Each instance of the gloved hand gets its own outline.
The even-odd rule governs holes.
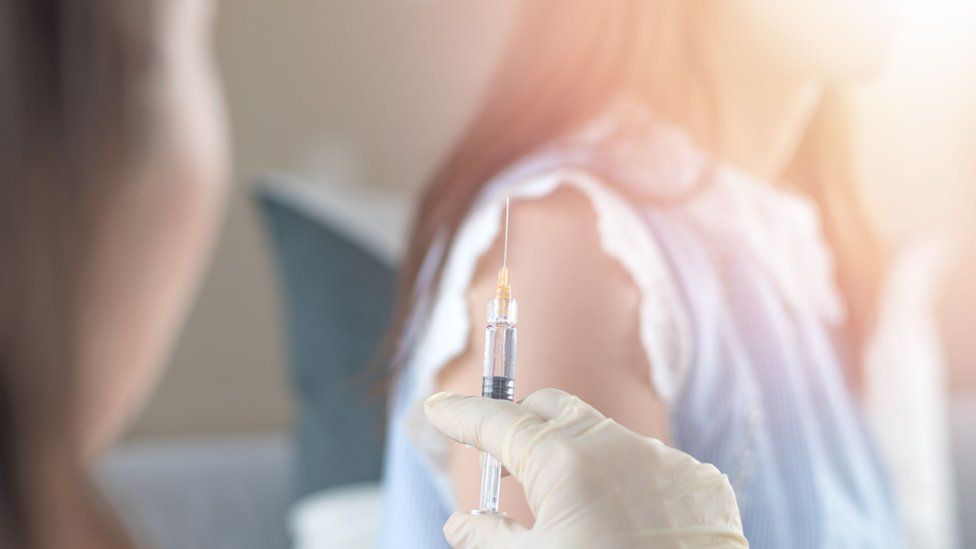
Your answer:
[[[477,515],[466,512],[455,513],[443,527],[448,541],[456,548],[524,548],[747,547],[735,496],[727,479],[714,466],[705,464],[652,438],[640,436],[607,418],[577,397],[555,389],[542,389],[518,403],[444,393],[433,394],[424,404],[428,421],[455,441],[475,446],[495,456],[521,484],[537,521],[531,530],[503,515]]]

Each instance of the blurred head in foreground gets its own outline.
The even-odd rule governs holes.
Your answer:
[[[13,0],[0,4],[0,462],[0,545],[7,547],[116,547],[129,545],[123,532],[104,512],[84,473],[90,458],[114,438],[153,383],[189,303],[219,216],[225,186],[226,154],[223,114],[208,44],[213,5],[209,0],[60,2],[52,0]]]

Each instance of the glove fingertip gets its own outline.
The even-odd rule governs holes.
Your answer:
[[[443,531],[445,538],[450,545],[455,548],[461,547],[465,537],[465,532],[469,529],[469,525],[473,517],[470,513],[458,511],[452,514],[443,526]]]

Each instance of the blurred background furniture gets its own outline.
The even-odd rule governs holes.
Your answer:
[[[355,482],[374,481],[380,478],[387,369],[379,354],[393,307],[395,280],[394,265],[397,241],[386,235],[402,235],[406,219],[397,219],[396,201],[388,195],[359,192],[331,195],[311,190],[315,188],[270,178],[256,195],[275,245],[280,285],[286,309],[286,336],[289,372],[295,402],[296,488],[298,495]]]
[[[108,494],[134,529],[160,549],[274,549],[288,546],[288,510],[300,497],[315,494],[292,516],[290,529],[307,539],[321,540],[323,527],[337,547],[360,546],[374,534],[378,524],[379,490],[385,405],[385,366],[373,363],[393,309],[394,265],[402,250],[408,220],[402,195],[354,187],[331,187],[332,192],[280,176],[266,176],[255,194],[255,205],[262,211],[274,251],[284,305],[288,375],[292,384],[296,421],[291,434],[228,438],[196,438],[132,443],[122,446],[102,463],[101,478]]]
[[[289,546],[286,531],[286,516],[292,497],[292,464],[294,456],[290,440],[281,436],[250,436],[221,438],[196,438],[130,443],[115,450],[100,464],[99,479],[109,500],[114,504],[131,530],[149,547],[161,549],[283,549]]]

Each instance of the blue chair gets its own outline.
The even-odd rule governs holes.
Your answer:
[[[284,306],[289,375],[296,400],[296,496],[349,483],[379,480],[381,470],[385,397],[383,387],[386,368],[376,364],[378,350],[391,317],[394,298],[395,272],[389,265],[309,209],[275,190],[274,185],[266,184],[255,195],[274,245],[278,275]]]

